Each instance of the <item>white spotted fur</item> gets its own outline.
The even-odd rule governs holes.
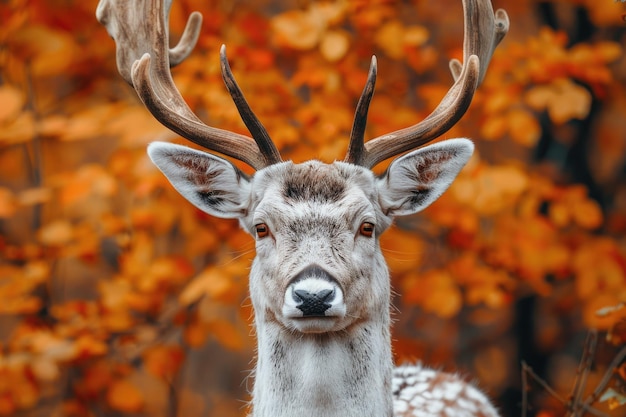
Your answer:
[[[498,413],[482,393],[456,376],[416,366],[393,368],[390,335],[390,287],[388,271],[377,238],[390,226],[394,216],[413,214],[423,209],[444,192],[471,156],[474,145],[467,139],[453,139],[419,149],[395,160],[384,175],[377,177],[369,169],[341,162],[330,164],[314,161],[297,164],[284,162],[259,170],[250,179],[222,158],[168,143],[152,143],[148,154],[181,194],[203,211],[221,218],[238,218],[243,228],[255,237],[255,224],[266,223],[271,235],[256,240],[257,255],[253,262],[250,275],[250,293],[254,309],[258,348],[251,417],[318,417],[473,416],[496,417]],[[293,294],[299,289],[315,292],[326,289],[334,295],[323,317],[302,317],[297,307],[300,300]],[[374,237],[361,236],[358,229],[364,221],[375,225]],[[324,272],[308,273],[314,264]]]

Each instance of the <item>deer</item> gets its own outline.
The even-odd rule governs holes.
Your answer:
[[[182,62],[192,51],[199,37],[202,15],[192,12],[178,44],[170,49],[168,23],[171,0],[100,0],[95,14],[116,43],[117,69],[155,118],[172,131],[211,152],[206,152],[173,143],[153,142],[148,147],[148,156],[182,196],[202,211],[221,219],[236,219],[255,241],[256,254],[249,275],[249,291],[254,313],[253,324],[258,342],[250,417],[318,417],[499,416],[498,412],[484,393],[458,375],[427,368],[419,363],[394,367],[391,340],[391,298],[390,275],[379,244],[379,236],[390,227],[395,217],[415,214],[434,202],[449,186],[474,152],[473,142],[464,138],[450,139],[423,146],[447,132],[466,113],[496,47],[508,31],[509,21],[505,10],[493,11],[490,0],[463,0],[464,22],[463,62],[452,60],[449,65],[455,82],[433,112],[415,125],[366,141],[364,140],[367,115],[377,76],[377,58],[372,57],[366,83],[357,105],[345,159],[328,164],[314,159],[301,163],[283,160],[268,133],[247,103],[227,61],[225,45],[221,47],[220,60],[224,82],[251,137],[206,125],[189,108],[174,83],[169,68]],[[224,157],[232,158],[250,166],[255,172],[249,176]],[[382,175],[371,171],[377,164],[396,156]]]

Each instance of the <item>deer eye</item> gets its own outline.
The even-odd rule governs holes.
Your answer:
[[[261,238],[265,237],[269,235],[269,230],[268,226],[264,223],[259,224],[255,225],[256,234],[257,238]]]
[[[367,222],[363,222],[360,227],[359,232],[362,236],[368,237],[372,237],[374,232],[375,227],[373,223]]]

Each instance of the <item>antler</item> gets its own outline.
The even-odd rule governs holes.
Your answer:
[[[496,47],[508,31],[509,21],[506,12],[500,9],[494,14],[490,0],[463,0],[465,26],[464,33],[464,50],[463,65],[457,60],[450,61],[450,68],[455,82],[434,111],[422,121],[412,126],[376,138],[364,143],[364,134],[368,108],[373,92],[376,75],[376,60],[372,59],[367,82],[357,106],[348,151],[344,161],[370,168],[391,157],[426,144],[444,133],[454,126],[466,111],[478,86],[483,80],[489,62]]]
[[[257,170],[281,161],[280,154],[263,126],[251,110],[234,78],[227,61],[225,47],[221,48],[220,54],[222,73],[224,81],[243,120],[253,136],[254,141],[246,136],[206,125],[192,112],[178,91],[171,76],[170,67],[182,62],[192,50],[198,38],[202,17],[200,13],[194,11],[190,16],[180,42],[175,48],[169,50],[168,43],[169,39],[168,20],[171,0],[136,0],[100,0],[96,13],[97,18],[107,29],[116,42],[117,48],[117,64],[119,72],[128,83],[132,85],[144,104],[157,120],[170,129],[191,141],[208,149],[227,155],[244,162]]]

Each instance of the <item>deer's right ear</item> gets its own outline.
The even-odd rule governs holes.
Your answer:
[[[228,161],[213,155],[183,146],[162,142],[153,142],[148,147],[148,154],[153,163],[162,171],[177,191],[195,206],[207,213],[220,218],[239,218],[245,216],[247,197],[249,193],[249,181],[243,173]]]

